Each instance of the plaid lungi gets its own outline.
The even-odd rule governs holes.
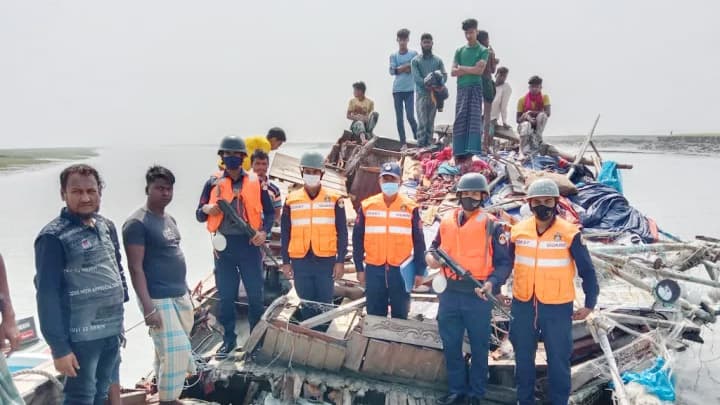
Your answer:
[[[162,328],[156,329],[150,328],[149,333],[152,338],[155,348],[154,370],[157,377],[157,386],[160,401],[171,401],[179,399],[183,388],[187,373],[195,373],[195,367],[189,335],[193,326],[194,316],[189,294],[180,297],[152,300],[162,320]]]
[[[483,128],[483,90],[482,85],[475,85],[457,89],[457,94],[455,120],[453,126],[453,156],[466,156],[480,153]]]

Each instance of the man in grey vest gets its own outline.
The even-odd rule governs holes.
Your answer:
[[[79,164],[67,167],[60,175],[61,195],[66,205],[58,216],[41,230],[35,242],[37,304],[41,330],[52,351],[55,368],[68,378],[65,385],[65,404],[104,404],[113,376],[119,364],[119,351],[120,337],[123,331],[123,304],[127,299],[127,286],[122,272],[120,250],[115,225],[98,213],[103,185],[98,172],[88,165]]]

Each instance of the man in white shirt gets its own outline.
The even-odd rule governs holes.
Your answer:
[[[511,128],[507,120],[507,111],[508,105],[512,92],[511,86],[506,82],[509,70],[508,68],[503,66],[498,68],[495,76],[496,94],[491,107],[491,122],[493,127],[500,126],[505,129],[509,129]],[[502,124],[498,121],[502,117]]]

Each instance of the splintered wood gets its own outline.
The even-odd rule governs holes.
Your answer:
[[[281,361],[296,365],[303,365],[315,368],[334,371],[340,369],[345,359],[345,353],[346,349],[344,345],[329,342],[300,333],[282,329],[271,325],[267,329],[260,352],[272,361]]]

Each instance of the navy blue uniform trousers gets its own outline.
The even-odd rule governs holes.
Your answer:
[[[536,307],[533,299],[525,303],[514,298],[512,303],[511,312],[513,316],[510,326],[510,339],[514,348],[516,363],[515,377],[519,404],[524,405],[535,404],[534,394],[536,373],[535,360],[538,340],[542,337],[547,357],[551,404],[556,405],[567,405],[571,387],[570,361],[573,347],[572,332],[572,319],[573,307],[572,303],[554,305],[537,302]]]
[[[365,269],[366,275],[366,296],[367,302],[366,306],[368,314],[386,317],[388,313],[388,304],[391,306],[391,318],[407,319],[409,311],[410,301],[410,295],[405,289],[405,285],[399,267],[391,266],[386,270],[385,266],[377,266],[368,264]]]
[[[228,345],[234,345],[236,341],[235,324],[236,319],[235,304],[237,298],[239,285],[241,277],[247,293],[248,305],[248,319],[251,331],[259,321],[264,311],[263,292],[263,272],[260,248],[249,244],[249,237],[238,235],[226,235],[227,247],[224,251],[217,253],[214,272],[216,285],[220,298],[220,321],[224,329],[224,342]]]
[[[465,292],[446,289],[439,297],[438,324],[446,362],[449,393],[467,395],[479,398],[484,396],[488,373],[488,347],[491,328],[491,305],[488,301],[480,299],[473,291]],[[466,329],[470,343],[472,355],[469,376],[462,350],[464,336]]]
[[[335,261],[335,257],[325,258],[312,257],[302,258],[304,259],[292,259],[292,264],[294,276],[294,285],[299,298],[310,301],[331,304],[334,291],[333,268]],[[304,303],[301,307],[301,315],[304,319],[308,319],[323,312],[323,307],[309,303]]]

